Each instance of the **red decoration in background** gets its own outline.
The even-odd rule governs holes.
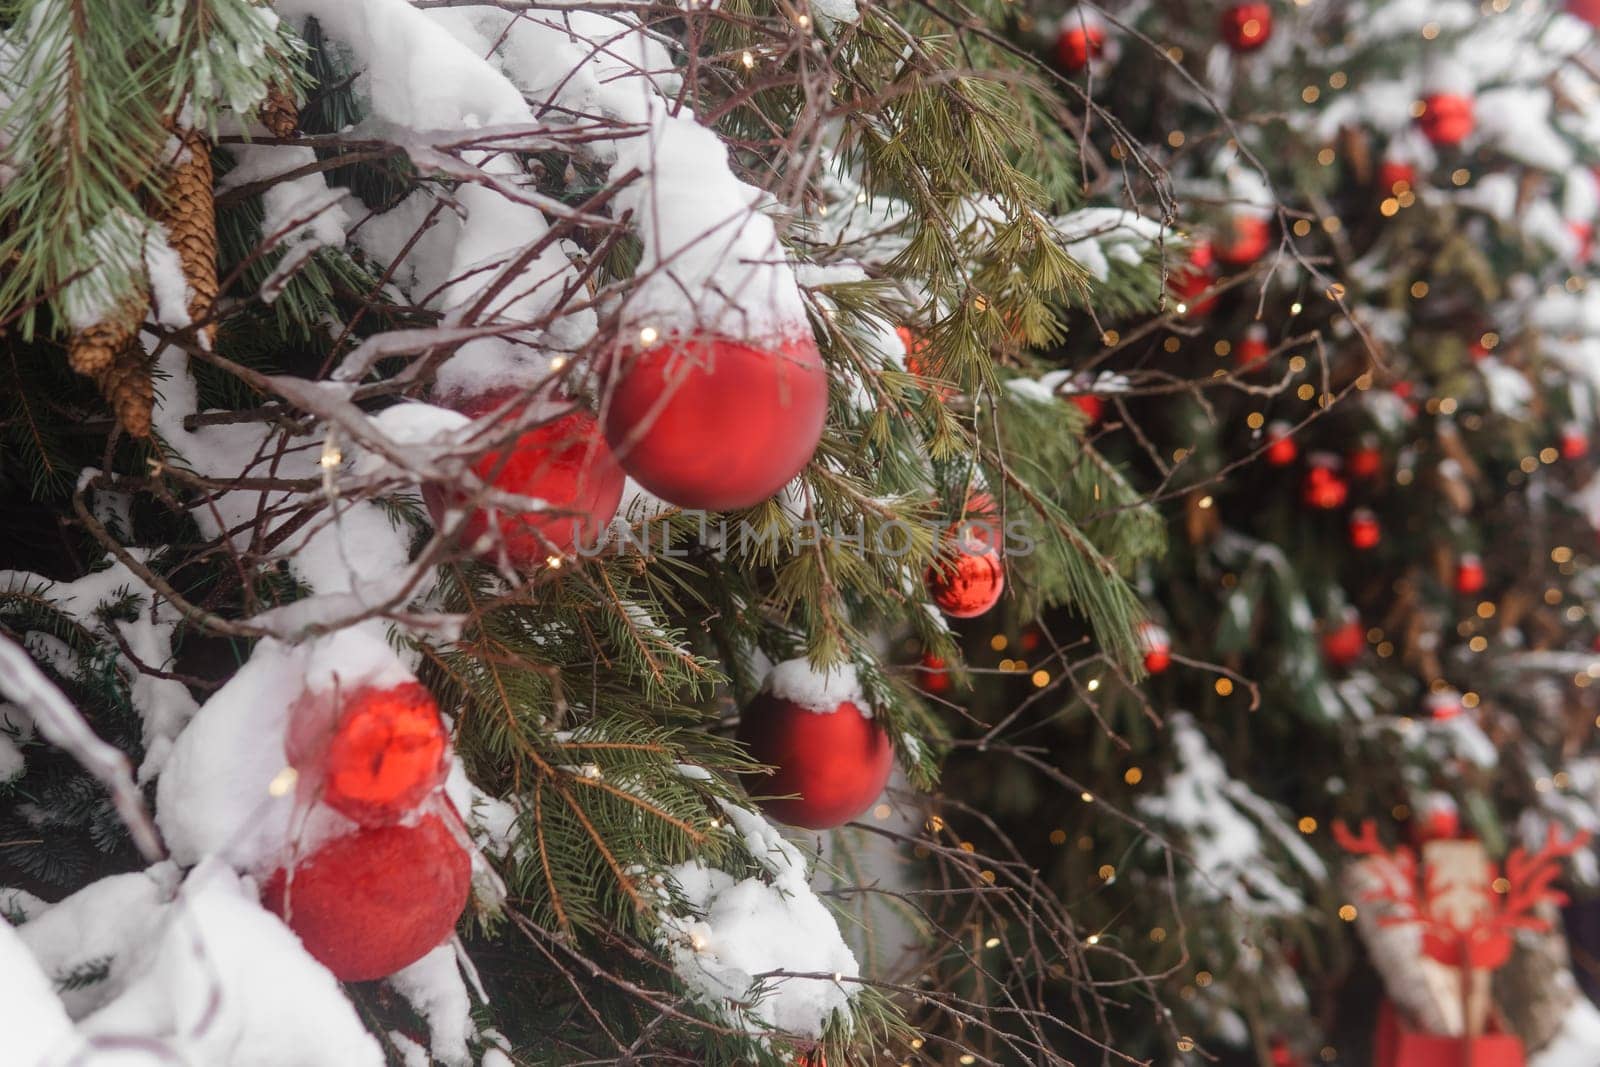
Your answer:
[[[1419,924],[1423,926],[1423,951],[1427,957],[1449,966],[1493,971],[1509,960],[1514,930],[1549,931],[1549,921],[1535,912],[1542,904],[1566,904],[1566,895],[1550,886],[1560,872],[1557,860],[1573,854],[1586,845],[1591,835],[1584,831],[1561,843],[1556,826],[1550,825],[1545,844],[1531,857],[1524,848],[1514,849],[1506,858],[1503,875],[1490,863],[1489,883],[1482,888],[1489,905],[1465,926],[1456,920],[1457,909],[1447,907],[1442,899],[1446,891],[1430,873],[1420,878],[1416,852],[1404,845],[1387,851],[1378,840],[1374,822],[1367,820],[1358,838],[1341,821],[1333,824],[1335,841],[1348,852],[1373,860],[1384,884],[1366,894],[1364,899],[1387,905],[1393,910],[1379,919],[1381,926]],[[1504,893],[1495,893],[1491,884],[1502,877],[1507,887]]]
[[[809,334],[753,343],[722,336],[673,337],[642,352],[627,352],[611,369],[611,390],[604,414],[605,436],[623,469],[650,492],[681,507],[724,510],[753,506],[773,496],[809,462],[821,438],[827,411],[828,377],[814,340]]]
[[[1521,1041],[1513,1035],[1494,1031],[1469,1038],[1459,1036],[1433,1034],[1415,1030],[1401,1018],[1387,997],[1380,1001],[1379,1016],[1374,1042],[1375,1067],[1525,1067],[1525,1056]]]
[[[1433,721],[1447,721],[1459,717],[1464,711],[1461,694],[1455,689],[1441,689],[1429,693],[1424,699],[1424,706]]]
[[[1379,164],[1376,177],[1377,186],[1384,196],[1394,195],[1414,188],[1417,180],[1416,167],[1410,163],[1393,159],[1386,159]]]
[[[1456,566],[1454,581],[1455,592],[1464,596],[1474,595],[1482,591],[1486,582],[1485,568],[1479,556],[1471,553],[1465,553],[1459,559]]]
[[[537,570],[550,556],[568,554],[579,542],[592,543],[618,510],[625,478],[601,435],[595,417],[580,408],[521,433],[508,448],[487,450],[473,463],[474,474],[495,489],[546,501],[547,509],[518,512],[491,505],[473,508],[463,525],[460,538],[464,545],[475,545],[494,524],[498,536],[482,555],[494,561],[502,550],[511,565],[524,573]],[[503,411],[497,421],[515,420],[524,412],[527,400],[518,401],[519,390],[505,388],[453,403],[456,410],[475,419]],[[422,493],[436,525],[442,525],[447,508],[462,506],[469,497],[455,489],[428,485]]]
[[[1592,254],[1593,247],[1594,227],[1592,223],[1584,220],[1568,220],[1567,225],[1568,231],[1572,236],[1576,245],[1575,259],[1579,263],[1586,263]]]
[[[1346,668],[1358,661],[1366,647],[1365,633],[1358,617],[1352,614],[1343,621],[1323,631],[1321,638],[1322,653],[1326,662],[1336,668]]]
[[[1070,74],[1076,74],[1086,68],[1092,60],[1098,60],[1105,52],[1106,34],[1104,28],[1075,14],[1069,14],[1063,21],[1055,46],[1057,62],[1062,70]]]
[[[1338,471],[1339,460],[1332,455],[1320,454],[1312,459],[1312,465],[1307,469],[1302,493],[1304,501],[1308,506],[1321,510],[1332,510],[1343,506],[1348,497],[1349,488],[1347,482]]]
[[[776,768],[774,776],[748,775],[744,778],[747,792],[777,797],[760,802],[762,809],[781,821],[813,830],[839,826],[867,811],[883,791],[893,765],[893,750],[885,730],[851,701],[842,702],[830,711],[815,711],[764,690],[742,712],[737,738],[748,747],[752,758]]]
[[[941,695],[948,692],[953,686],[953,682],[947,669],[948,665],[945,660],[930,653],[924,653],[917,671],[918,685],[925,691],[934,695]]]
[[[1383,454],[1374,438],[1366,437],[1346,454],[1345,461],[1345,469],[1351,477],[1365,479],[1377,478],[1382,472],[1383,464]]]
[[[1270,1047],[1271,1067],[1304,1067],[1304,1061],[1294,1053],[1282,1038],[1273,1038]]]
[[[1575,460],[1580,459],[1587,455],[1589,450],[1589,440],[1581,424],[1572,422],[1565,425],[1562,430],[1560,440],[1560,453],[1563,458],[1569,460]]]
[[[1100,396],[1092,393],[1076,393],[1068,396],[1068,400],[1084,413],[1091,425],[1099,421],[1103,413],[1104,402]]]
[[[1348,528],[1349,541],[1353,548],[1364,551],[1372,549],[1379,544],[1381,536],[1380,526],[1374,513],[1368,509],[1363,508],[1353,511],[1349,519]]]
[[[1222,230],[1214,237],[1213,248],[1216,258],[1225,265],[1236,268],[1242,268],[1258,260],[1270,247],[1272,238],[1270,218],[1253,212],[1235,211],[1229,215]]]
[[[1564,8],[1567,13],[1587,23],[1592,27],[1600,27],[1600,0],[1566,0]]]
[[[934,600],[944,613],[953,618],[975,618],[986,613],[998,603],[1005,586],[1004,570],[997,550],[975,537],[966,537],[959,542],[951,555],[934,563],[927,571],[926,580]]]
[[[930,374],[930,363],[927,357],[929,342],[917,332],[905,326],[895,328],[905,350],[904,366],[907,372],[916,377],[924,390],[936,396],[942,401],[949,401],[957,391],[946,382]]]
[[[450,935],[469,895],[471,857],[438,815],[428,814],[414,826],[396,825],[363,829],[325,843],[294,865],[292,882],[284,868],[274,872],[262,888],[264,906],[281,917],[300,938],[309,952],[342,981],[366,981],[383,977],[415,962]]]
[[[1434,792],[1425,796],[1419,804],[1412,822],[1412,838],[1418,845],[1437,840],[1456,840],[1462,835],[1459,807],[1450,795],[1442,792]]]
[[[414,681],[387,688],[363,688],[343,697],[336,708],[308,694],[293,710],[284,746],[291,765],[321,786],[321,800],[351,819],[366,826],[395,822],[415,808],[442,783],[446,773],[446,732],[435,701],[425,687]]]
[[[1430,142],[1438,146],[1458,146],[1475,128],[1474,103],[1472,97],[1446,92],[1427,94],[1423,99],[1423,110],[1417,121],[1420,129]]]
[[[1276,421],[1266,427],[1267,445],[1263,453],[1266,462],[1273,466],[1286,467],[1293,463],[1298,456],[1298,447],[1292,436],[1292,427],[1288,422]]]
[[[1270,39],[1273,19],[1271,6],[1263,2],[1247,2],[1235,4],[1225,9],[1221,17],[1220,30],[1222,37],[1235,52],[1248,52],[1260,48]]]
[[[1170,636],[1164,628],[1152,622],[1145,622],[1139,626],[1137,635],[1140,646],[1143,651],[1143,664],[1149,674],[1160,674],[1168,669],[1172,661]]]
[[[1234,348],[1235,359],[1241,373],[1255,372],[1267,369],[1267,358],[1271,350],[1271,345],[1267,328],[1264,323],[1253,323],[1246,331],[1245,336]]]
[[[1204,240],[1198,240],[1191,246],[1186,263],[1174,268],[1168,278],[1168,290],[1181,307],[1179,314],[1196,315],[1206,315],[1215,307],[1216,295],[1202,296],[1216,281],[1215,254],[1212,245]]]

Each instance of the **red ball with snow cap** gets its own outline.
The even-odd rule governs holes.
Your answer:
[[[1220,31],[1223,38],[1234,51],[1243,53],[1256,50],[1266,44],[1272,33],[1273,15],[1270,4],[1254,0],[1254,2],[1235,3],[1224,10],[1220,22]]]
[[[1056,62],[1065,73],[1074,74],[1079,73],[1104,54],[1106,42],[1106,30],[1096,19],[1086,18],[1082,12],[1072,12],[1063,19],[1055,44]]]
[[[1455,146],[1461,144],[1475,129],[1474,101],[1471,96],[1453,92],[1440,91],[1428,94],[1422,99],[1422,110],[1417,120],[1418,126],[1429,141],[1438,146]]]
[[[755,760],[776,768],[773,775],[750,774],[743,777],[748,793],[770,798],[759,801],[762,810],[785,823],[810,829],[826,829],[843,825],[867,811],[884,791],[893,765],[893,748],[886,732],[870,712],[848,667],[818,674],[805,660],[792,660],[772,668],[761,693],[741,713],[738,737]]]
[[[623,469],[648,491],[680,507],[725,510],[748,507],[767,500],[798,474],[811,459],[821,439],[827,413],[828,377],[814,339],[807,333],[754,342],[713,334],[659,338],[648,327],[639,334],[642,347],[627,350],[612,361],[603,418],[605,436]]]
[[[1267,369],[1267,358],[1272,348],[1267,327],[1262,323],[1253,323],[1246,331],[1244,338],[1234,347],[1234,357],[1241,373],[1250,373]]]

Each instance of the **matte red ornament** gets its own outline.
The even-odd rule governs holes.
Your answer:
[[[1214,239],[1213,247],[1216,258],[1225,265],[1236,268],[1245,267],[1261,258],[1271,245],[1271,218],[1251,212],[1238,211],[1229,215],[1222,230]]]
[[[1271,36],[1273,16],[1271,6],[1262,2],[1247,2],[1235,4],[1225,9],[1221,17],[1220,28],[1221,36],[1234,51],[1243,53],[1255,50],[1267,43]]]
[[[1324,630],[1320,640],[1324,658],[1332,667],[1345,668],[1355,663],[1361,656],[1366,647],[1365,634],[1358,618],[1352,616]]]
[[[934,695],[941,695],[948,692],[953,686],[946,661],[930,653],[923,653],[917,672],[918,684],[924,691]]]
[[[1267,358],[1271,350],[1271,346],[1266,325],[1261,323],[1254,323],[1247,329],[1244,337],[1234,348],[1235,359],[1241,373],[1257,372],[1267,369]]]
[[[1315,463],[1307,470],[1303,488],[1303,499],[1308,506],[1321,510],[1332,510],[1343,506],[1348,497],[1349,488],[1347,482],[1333,465],[1338,462],[1330,457]]]
[[[1180,314],[1193,315],[1206,315],[1215,307],[1216,295],[1202,296],[1216,282],[1215,253],[1210,242],[1201,240],[1191,246],[1187,261],[1173,270],[1168,279],[1168,290],[1181,307],[1176,309]]]
[[[844,701],[831,710],[816,711],[763,690],[741,713],[738,737],[756,761],[776,767],[774,776],[750,775],[744,779],[749,793],[777,797],[759,802],[764,811],[787,824],[813,829],[825,829],[842,825],[868,810],[886,786],[893,763],[893,751],[887,734],[874,718],[867,717],[853,701]]]
[[[1569,460],[1578,460],[1587,455],[1589,450],[1589,440],[1581,425],[1574,423],[1570,423],[1563,428],[1560,439],[1560,453],[1563,458]]]
[[[1567,13],[1587,23],[1592,27],[1600,27],[1600,0],[1567,0],[1564,6]]]
[[[1055,49],[1058,66],[1066,73],[1075,74],[1085,69],[1091,61],[1098,59],[1105,53],[1106,33],[1104,28],[1091,22],[1087,24],[1080,16],[1069,14],[1064,20],[1056,41]]]
[[[1454,584],[1457,593],[1466,596],[1475,595],[1483,590],[1486,580],[1485,568],[1479,556],[1469,553],[1462,555],[1456,565]]]
[[[934,601],[947,616],[960,619],[975,618],[986,613],[998,603],[1005,586],[1004,571],[999,554],[995,548],[974,537],[960,539],[951,555],[934,563],[927,571],[926,580]]]
[[[1348,525],[1349,541],[1353,548],[1362,551],[1370,550],[1379,544],[1381,537],[1381,530],[1376,516],[1368,509],[1361,508],[1351,513]]]
[[[552,558],[567,554],[580,544],[593,544],[618,510],[625,478],[601,434],[594,416],[579,408],[521,433],[507,449],[489,449],[473,463],[474,474],[495,489],[545,501],[546,509],[515,512],[493,505],[472,508],[460,532],[463,545],[476,545],[493,526],[496,534],[482,554],[486,560],[497,560],[501,551],[517,571],[534,572]],[[475,419],[503,410],[501,420],[514,420],[525,410],[515,389],[493,391],[452,403],[453,408]],[[443,525],[447,508],[462,506],[467,497],[455,489],[428,485],[422,493],[436,525]]]
[[[444,781],[446,773],[446,730],[434,699],[425,687],[414,681],[387,688],[366,687],[342,697],[337,708],[328,709],[321,694],[309,695],[294,707],[284,748],[291,764],[312,782],[320,782],[320,799],[354,821],[369,826],[395,822],[413,810]]]
[[[1351,477],[1366,479],[1377,478],[1383,471],[1383,453],[1374,439],[1364,439],[1348,452],[1345,458],[1345,469]]]
[[[440,816],[429,814],[416,824],[365,828],[327,842],[294,865],[292,883],[285,869],[276,870],[263,887],[263,905],[282,918],[300,938],[309,952],[342,981],[363,981],[381,978],[410,965],[448,938],[467,901],[470,883],[470,857]]]
[[[1172,662],[1170,637],[1165,628],[1153,623],[1145,622],[1138,629],[1138,640],[1143,653],[1143,661],[1146,671],[1151,674],[1160,674],[1167,670]]]
[[[1440,92],[1427,95],[1423,98],[1423,110],[1417,121],[1420,129],[1430,142],[1438,146],[1457,146],[1470,135],[1475,127],[1474,103],[1472,97],[1453,93]]]
[[[1068,397],[1069,401],[1083,412],[1091,425],[1099,421],[1103,413],[1104,407],[1104,401],[1098,395],[1091,393],[1075,393]]]
[[[1298,447],[1293,438],[1291,425],[1282,421],[1276,421],[1268,425],[1266,432],[1267,444],[1263,454],[1267,463],[1273,466],[1285,467],[1293,464],[1298,456]]]
[[[1376,183],[1381,194],[1386,197],[1413,190],[1416,183],[1417,175],[1415,166],[1408,162],[1387,158],[1378,165],[1376,177]]]
[[[752,506],[769,498],[799,473],[810,460],[820,440],[827,414],[828,376],[812,336],[773,339],[762,346],[722,336],[674,337],[641,352],[629,352],[616,361],[604,415],[605,436],[623,469],[650,492],[681,507],[725,510]]]

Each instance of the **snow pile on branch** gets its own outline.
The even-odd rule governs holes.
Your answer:
[[[693,859],[666,872],[672,892],[663,892],[658,939],[683,983],[724,1021],[762,1039],[771,1031],[817,1039],[832,1016],[845,1013],[857,986],[844,980],[858,974],[858,963],[840,934],[836,920],[809,886],[807,867],[799,851],[759,815],[724,800],[721,804],[730,822],[769,877],[738,878]],[[675,909],[679,900],[690,907],[687,915]]]
[[[864,715],[871,716],[871,708],[864,696],[855,668],[848,663],[832,666],[818,672],[804,657],[786,661],[774,666],[765,681],[765,689],[775,696],[813,712],[830,713],[846,702],[853,703]]]

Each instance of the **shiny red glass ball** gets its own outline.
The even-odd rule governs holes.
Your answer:
[[[446,775],[446,730],[433,697],[420,683],[411,682],[388,688],[362,688],[344,697],[331,715],[319,715],[316,697],[297,707],[292,718],[286,748],[291,763],[304,773],[321,776],[321,799],[346,816],[366,826],[394,822],[417,807],[427,795],[439,787]]]
[[[786,823],[815,830],[840,826],[867,811],[882,793],[893,765],[893,749],[887,734],[875,719],[865,716],[855,703],[846,701],[827,711],[816,711],[763,691],[741,713],[738,736],[755,760],[775,767],[776,774],[745,776],[746,789],[753,794],[775,798],[759,802],[764,811]]]
[[[950,556],[935,563],[928,569],[926,580],[934,601],[948,617],[963,619],[982,616],[997,604],[1005,588],[1004,570],[997,550],[973,537],[963,541]]]

